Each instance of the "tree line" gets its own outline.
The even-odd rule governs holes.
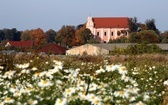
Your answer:
[[[81,45],[87,43],[99,43],[98,40],[94,39],[93,35],[92,35],[90,30],[85,27],[85,24],[81,24],[77,26],[64,25],[60,30],[57,31],[57,32],[52,29],[49,30],[45,32],[40,28],[29,30],[21,31],[17,31],[17,29],[16,28],[10,29],[4,29],[0,30],[0,39],[1,43],[4,43],[8,41],[26,41],[31,40],[35,42],[37,46],[41,46],[48,43],[56,43],[64,47],[69,47]]]
[[[158,30],[155,23],[155,19],[148,19],[143,23],[138,22],[137,18],[135,17],[131,18],[129,18],[129,38],[127,38],[124,36],[120,37],[120,39],[110,40],[109,43],[141,43],[145,42],[148,43],[168,43],[168,30],[167,30],[162,33]]]
[[[47,30],[49,31],[44,32],[41,28],[33,29],[29,30],[19,31],[15,28],[9,29],[5,28],[0,30],[0,42],[5,43],[3,42],[12,41],[20,41],[20,40],[24,41],[31,40],[36,42],[38,46],[43,45],[49,43],[56,43],[64,47],[69,47],[76,46],[88,43],[98,43],[100,42],[96,39],[94,37],[89,29],[87,29],[85,24],[80,24],[77,26],[65,25],[59,30],[57,32],[52,29]],[[127,38],[124,36],[120,37],[120,39],[110,40],[109,43],[140,43],[144,42],[153,43],[168,43],[168,31],[166,31],[162,33],[158,30],[155,24],[155,20],[153,19],[147,19],[144,24],[137,21],[139,20],[135,17],[131,18],[129,18],[129,34],[130,34],[129,38]]]

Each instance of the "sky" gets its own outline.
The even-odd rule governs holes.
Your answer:
[[[168,5],[168,0],[113,0],[1,0],[0,7],[0,29],[8,28],[11,29],[11,28],[15,28],[20,31],[21,31],[40,28],[46,31],[50,29],[52,29],[56,31],[60,30],[63,25],[71,25],[76,26],[80,24],[82,24],[86,22],[88,16],[97,17],[128,17],[130,18],[137,17],[138,21],[139,22],[144,23],[148,19],[155,19],[155,23],[157,28],[162,32],[168,30],[168,14],[167,12],[168,8],[167,3]]]

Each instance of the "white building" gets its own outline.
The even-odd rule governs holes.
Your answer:
[[[127,17],[88,17],[86,25],[86,28],[90,29],[92,33],[95,37],[96,38],[102,43],[106,43],[109,42],[110,39],[115,39],[119,38],[124,35],[126,37],[128,37],[129,24],[128,23],[129,18]]]

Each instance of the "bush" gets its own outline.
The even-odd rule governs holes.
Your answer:
[[[136,44],[128,46],[126,49],[120,48],[115,48],[115,50],[109,54],[139,54],[150,53],[148,54],[153,53],[163,53],[162,49],[157,46],[158,45],[153,44],[149,45],[151,44],[142,43],[140,44]]]

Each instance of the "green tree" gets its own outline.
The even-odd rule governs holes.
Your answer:
[[[31,39],[31,34],[33,30],[26,30],[22,32],[21,36],[21,40],[26,41]]]
[[[12,29],[8,29],[6,28],[2,30],[4,34],[4,39],[7,40],[14,40],[14,35],[12,31],[10,30]]]
[[[112,40],[111,38],[108,43],[127,43],[128,41],[127,37],[123,36],[122,36],[119,38]]]
[[[130,33],[130,34],[128,38],[128,42],[131,43],[135,43],[139,42],[140,38],[137,34],[137,32],[134,32]]]
[[[17,31],[17,29],[16,28],[12,28],[11,31],[12,36],[13,34],[13,40],[16,41],[20,41],[21,31]]]
[[[133,18],[129,18],[128,23],[129,21],[129,29],[130,33],[133,32],[137,32],[139,27],[139,23],[137,22],[137,18],[135,17]]]
[[[4,40],[4,38],[5,34],[4,34],[3,30],[0,30],[0,42]]]
[[[168,30],[167,30],[162,33],[161,33],[160,37],[161,35],[161,42],[164,43],[168,43]]]
[[[68,47],[66,46],[71,47],[72,47],[74,42],[73,43],[75,36],[75,27],[73,26],[63,26],[57,33],[56,37],[55,38],[56,43],[60,44],[61,46]]]
[[[137,40],[138,38],[140,39],[136,41],[138,41],[138,43],[146,42],[151,43],[158,43],[159,42],[158,35],[154,32],[156,31],[150,30],[143,30],[139,32],[138,31],[136,38],[137,36]]]
[[[96,44],[101,43],[95,38],[94,38],[93,34],[90,40],[89,39],[87,43],[90,44]]]
[[[148,30],[154,30],[157,35],[161,34],[160,33],[160,32],[156,27],[155,23],[155,19],[147,19],[145,23],[148,28]]]
[[[46,36],[46,40],[48,44],[49,43],[55,42],[56,32],[53,30],[51,29],[45,32]]]

